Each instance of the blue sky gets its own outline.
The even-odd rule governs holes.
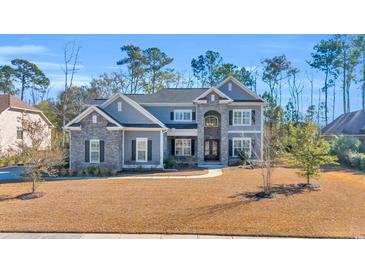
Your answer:
[[[66,43],[73,40],[78,40],[81,45],[80,58],[80,69],[76,77],[75,84],[86,84],[91,78],[105,72],[118,71],[116,63],[122,56],[119,48],[125,44],[134,44],[143,48],[152,47],[158,47],[175,59],[170,66],[179,71],[189,71],[191,59],[203,53],[207,50],[212,50],[220,52],[225,61],[244,67],[260,66],[260,60],[277,55],[285,54],[292,63],[301,70],[303,79],[305,81],[305,72],[310,70],[305,61],[309,59],[314,45],[322,39],[327,39],[331,35],[0,35],[0,65],[6,64],[14,58],[24,58],[37,64],[51,80],[51,97],[56,96],[63,84],[63,76],[61,67],[63,60],[63,48]],[[314,72],[316,94],[322,85],[321,75]],[[258,83],[258,91],[264,91],[266,87],[263,83]],[[359,104],[358,99],[352,103],[352,109],[357,109]],[[358,88],[354,86],[353,93],[360,94]],[[308,101],[307,96],[304,96],[304,101]],[[309,91],[305,90],[306,94],[309,95]]]

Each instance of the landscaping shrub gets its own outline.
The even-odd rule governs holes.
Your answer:
[[[353,152],[350,151],[345,154],[345,164],[353,168],[361,170],[365,170],[365,153]]]
[[[352,166],[352,164],[348,162],[350,156],[351,159],[351,155],[348,153],[355,152],[357,153],[360,152],[361,145],[361,141],[351,136],[336,136],[333,141],[332,144],[331,153],[337,155],[339,159],[341,164],[349,165]]]
[[[176,166],[176,162],[174,158],[170,156],[171,157],[165,158],[164,163],[164,168],[168,169],[175,168]]]
[[[112,169],[110,172],[111,176],[116,176],[118,173],[119,172],[115,169]]]
[[[110,170],[108,168],[104,167],[99,167],[99,175],[102,176],[109,176],[110,174]]]

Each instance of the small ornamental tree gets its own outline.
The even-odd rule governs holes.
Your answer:
[[[306,183],[310,185],[310,180],[313,178],[319,177],[320,171],[320,166],[328,164],[336,164],[337,157],[329,154],[331,147],[330,143],[323,139],[318,130],[317,126],[312,123],[310,119],[306,119],[304,123],[294,128],[294,137],[295,143],[293,143],[287,155],[288,165],[295,167],[300,167],[302,170],[297,174],[300,176],[306,178]]]
[[[47,125],[44,124],[40,119],[36,120],[29,119],[26,114],[20,119],[19,119],[23,133],[23,139],[17,143],[15,149],[19,154],[20,161],[24,164],[25,170],[23,175],[29,178],[32,183],[32,193],[36,192],[37,183],[39,183],[43,175],[54,175],[57,171],[56,167],[63,164],[64,155],[60,149],[56,147],[52,148],[50,144],[44,143],[48,138],[47,134],[51,134],[46,129]]]

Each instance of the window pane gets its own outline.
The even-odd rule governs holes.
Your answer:
[[[243,115],[243,124],[250,124],[250,113],[248,112],[244,112],[242,113]]]
[[[235,111],[234,114],[234,124],[242,124],[242,112]]]
[[[190,156],[191,154],[191,140],[189,139],[175,139],[175,155],[178,156]]]

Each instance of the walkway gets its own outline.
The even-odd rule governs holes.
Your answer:
[[[241,239],[254,238],[256,237],[238,236],[226,236],[208,235],[186,234],[107,234],[79,233],[0,233],[0,239]]]
[[[222,169],[218,168],[220,169],[208,169],[208,173],[207,174],[197,175],[193,175],[181,176],[177,175],[167,176],[137,176],[139,175],[133,176],[128,176],[122,177],[124,176],[112,177],[107,178],[110,179],[157,179],[199,179],[216,177],[220,176],[224,173],[222,173]]]

